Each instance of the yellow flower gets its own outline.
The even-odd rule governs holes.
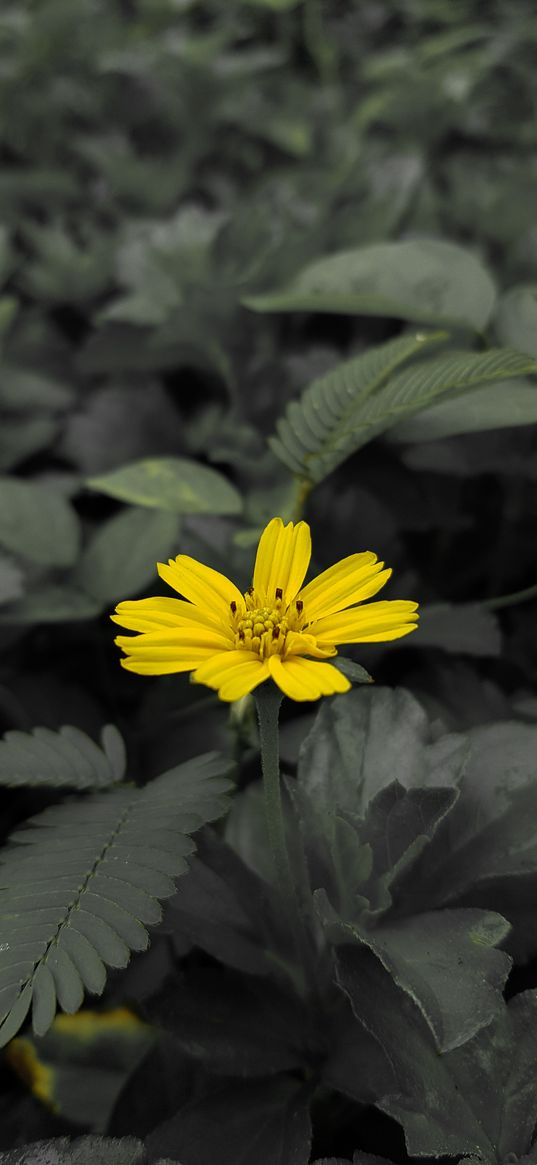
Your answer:
[[[377,593],[393,573],[369,551],[348,556],[302,587],[311,557],[310,529],[306,522],[284,525],[280,517],[268,523],[259,542],[251,587],[244,595],[227,577],[183,554],[158,567],[159,576],[186,599],[152,598],[120,603],[111,619],[138,635],[118,637],[115,642],[127,653],[121,665],[143,676],[193,671],[192,679],[217,690],[221,700],[236,701],[270,678],[293,700],[301,701],[346,691],[351,685],[345,676],[326,660],[337,655],[337,644],[382,642],[397,639],[416,629],[418,603],[407,601],[386,601],[357,606]]]

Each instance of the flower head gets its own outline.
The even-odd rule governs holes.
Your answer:
[[[298,702],[349,690],[350,683],[338,669],[326,661],[336,656],[338,644],[383,642],[399,638],[416,629],[418,616],[416,602],[395,600],[363,604],[384,586],[392,572],[369,551],[348,556],[303,586],[311,555],[311,536],[307,522],[283,524],[281,517],[270,520],[259,541],[251,586],[244,595],[226,576],[183,554],[158,567],[159,576],[184,598],[158,597],[120,603],[111,619],[138,635],[117,637],[115,642],[127,653],[121,664],[129,670],[146,676],[191,671],[193,680],[217,690],[221,700],[235,701],[271,678],[285,694]]]

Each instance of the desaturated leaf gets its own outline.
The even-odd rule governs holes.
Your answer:
[[[246,1082],[222,1088],[205,1099],[193,1101],[149,1135],[146,1142],[151,1161],[159,1154],[173,1154],[185,1165],[219,1165],[236,1165],[242,1159],[265,1165],[307,1165],[310,1158],[311,1133],[308,1090],[293,1080],[284,1077],[271,1082]]]
[[[62,1137],[53,1140],[34,1142],[24,1147],[0,1152],[0,1165],[148,1165],[142,1142],[130,1137],[119,1139],[89,1135],[74,1139]]]
[[[78,519],[72,507],[58,492],[38,482],[5,477],[0,480],[0,544],[8,550],[43,566],[70,566],[75,561],[78,551],[80,537]]]
[[[495,322],[496,331],[501,342],[526,353],[537,356],[537,285],[529,284],[512,288],[502,296],[498,304]]]
[[[123,501],[142,506],[147,506],[182,514],[196,514],[203,513],[222,514],[239,513],[243,507],[239,493],[224,476],[213,469],[187,458],[153,458],[132,463],[99,477],[89,479],[87,483],[91,488]]]
[[[495,1159],[494,1146],[482,1123],[479,1099],[479,1080],[470,1091],[461,1091],[449,1068],[449,1057],[438,1053],[428,1026],[411,998],[399,989],[374,955],[368,950],[347,945],[339,948],[337,956],[337,975],[341,987],[350,1000],[356,1017],[379,1043],[385,1054],[396,1082],[394,1092],[379,1099],[377,1105],[403,1125],[409,1154],[431,1157],[463,1155],[474,1155],[492,1164]],[[347,1086],[352,1095],[352,1080]]]
[[[11,624],[54,623],[72,622],[91,619],[101,612],[101,603],[79,589],[66,584],[45,584],[28,593],[20,600],[6,607],[0,614],[0,624],[5,623]]]
[[[361,815],[374,795],[397,779],[400,784],[408,787],[427,783],[429,728],[425,712],[411,694],[404,690],[363,686],[335,701],[325,702],[321,705],[314,724],[301,749],[299,763],[299,781],[319,809],[324,808],[329,814],[336,806],[351,813]]]
[[[98,747],[90,737],[76,727],[64,726],[57,733],[48,728],[36,728],[29,734],[16,730],[7,731],[0,743],[0,785],[9,787],[28,786],[58,788],[65,787],[81,790],[105,788],[123,779],[125,771],[125,746],[117,729],[112,725],[106,725],[101,734],[102,747]]]
[[[522,380],[502,381],[502,382],[474,391],[471,395],[440,403],[397,425],[389,431],[388,440],[396,443],[433,441],[458,434],[496,429],[517,427],[537,423],[537,386]]]
[[[99,1133],[107,1128],[109,1115],[128,1076],[155,1043],[155,1032],[126,1007],[99,1011],[81,1010],[75,1015],[59,1015],[48,1032],[42,1039],[28,1036],[18,1037],[10,1043],[6,1051],[6,1061],[40,1101],[73,1123]]]
[[[474,888],[489,885],[490,905],[494,900],[494,883],[501,885],[503,879],[537,876],[537,840],[534,825],[536,807],[535,758],[537,747],[537,725],[506,721],[473,728],[465,736],[465,760],[457,805],[444,823],[435,843],[434,851],[424,856],[415,886],[418,897],[436,905],[457,900],[463,894],[468,895]]]
[[[177,551],[180,526],[177,515],[165,510],[154,511],[142,508],[129,508],[100,525],[86,547],[72,576],[73,584],[104,605],[135,595],[146,585],[150,585],[155,580],[155,562],[166,560]]]
[[[33,370],[21,368],[4,363],[0,370],[0,403],[4,408],[18,412],[35,409],[42,410],[63,411],[73,402],[73,392],[67,385]]]
[[[483,329],[490,318],[496,295],[493,281],[484,266],[469,251],[450,243],[431,239],[377,244],[328,256],[307,266],[286,289],[247,297],[245,305],[257,311],[316,311],[391,316],[413,321],[472,327],[479,331]]]
[[[226,965],[241,970],[250,975],[269,975],[275,972],[274,962],[269,952],[281,947],[278,900],[270,888],[239,856],[225,841],[206,829],[199,838],[197,855],[191,860],[189,869],[168,906],[167,925],[171,932],[181,940],[187,939]]]
[[[500,655],[502,642],[497,616],[478,604],[433,604],[420,607],[420,622],[413,638],[413,647],[437,647],[451,653],[490,657]]]
[[[6,555],[0,553],[0,605],[18,600],[24,594],[24,577],[22,572],[16,563]]]
[[[189,834],[225,812],[230,782],[221,775],[226,765],[215,753],[194,758],[161,775],[143,788],[117,787],[80,800],[52,806],[13,833],[2,866],[2,943],[0,949],[0,1043],[3,1047],[18,1032],[31,1006],[34,1034],[43,1037],[53,1022],[57,1002],[67,1012],[77,1011],[86,990],[100,995],[106,982],[106,967],[125,968],[133,951],[146,950],[150,939],[145,925],[155,925],[161,918],[160,901],[174,893],[175,879],[187,871],[186,857],[196,848]]]
[[[355,943],[368,947],[378,958],[397,984],[416,1004],[428,1025],[440,1052],[447,1052],[465,1043],[484,1027],[501,1016],[504,1006],[502,994],[511,963],[509,956],[495,948],[504,940],[509,931],[509,924],[499,914],[469,909],[436,911],[391,921],[387,920],[372,928],[357,924],[343,923],[330,906],[322,890],[315,895],[320,916],[335,944]]]
[[[155,381],[141,377],[138,371],[135,383],[112,383],[94,391],[66,418],[61,444],[62,453],[79,468],[81,473],[90,474],[104,473],[146,455],[174,453],[177,445],[178,414],[164,389]]]
[[[149,1020],[174,1036],[185,1052],[205,1065],[210,1072],[218,1075],[248,1078],[266,1077],[280,1072],[300,1070],[313,1051],[315,1038],[307,1008],[299,1000],[270,983],[215,968],[201,968],[180,980],[175,976],[169,980],[167,986],[146,1004],[145,1012]]]

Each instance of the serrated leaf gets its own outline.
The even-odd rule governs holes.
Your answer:
[[[72,577],[74,583],[93,598],[105,605],[136,594],[153,579],[156,561],[165,561],[176,551],[179,534],[179,517],[165,510],[154,511],[142,508],[130,508],[113,517],[99,527],[84,551]]]
[[[58,788],[66,787],[83,790],[104,788],[121,780],[124,776],[125,758],[123,741],[117,729],[110,724],[103,729],[101,736],[103,748],[99,748],[90,737],[76,727],[65,726],[56,731],[46,728],[37,728],[28,734],[15,730],[8,731],[0,742],[0,785],[9,787],[26,786]]]
[[[434,333],[427,335],[420,333],[402,337],[374,348],[361,355],[343,363],[311,383],[299,400],[290,403],[284,416],[277,424],[277,436],[268,440],[272,449],[291,470],[313,480],[319,480],[349,454],[353,449],[352,436],[356,417],[371,394],[377,392],[401,364],[447,338],[446,333]]]
[[[38,482],[5,477],[0,479],[0,545],[8,550],[43,566],[70,566],[77,559],[80,536],[78,520],[73,509],[60,493]]]
[[[137,461],[99,477],[89,479],[87,483],[89,487],[107,495],[132,504],[157,508],[179,514],[197,514],[201,513],[224,514],[239,513],[243,507],[239,493],[223,475],[211,468],[185,458],[166,458],[162,457]]]
[[[505,381],[474,391],[469,395],[446,401],[432,407],[397,425],[389,431],[389,440],[398,443],[433,441],[458,434],[524,426],[537,423],[537,386],[521,380]]]
[[[489,320],[496,297],[494,284],[485,267],[468,251],[456,245],[439,240],[422,240],[380,243],[328,256],[307,266],[286,289],[245,298],[244,305],[258,311],[313,311],[392,316],[411,321],[468,327],[481,331]]]
[[[224,766],[215,754],[206,754],[165,773],[143,789],[118,788],[46,810],[13,834],[2,866],[0,900],[2,939],[0,950],[0,1046],[13,1037],[13,1014],[21,1024],[26,1016],[19,1011],[27,1005],[29,992],[33,997],[33,1022],[37,1034],[43,1035],[53,1020],[55,1003],[64,996],[73,1000],[77,975],[80,992],[88,981],[79,964],[88,943],[101,963],[114,967],[126,966],[132,950],[144,950],[150,940],[139,915],[152,922],[160,917],[157,900],[174,892],[174,880],[187,869],[185,858],[196,848],[189,835],[207,821],[222,815],[227,805],[223,794],[231,784],[221,776]],[[79,935],[73,946],[68,936]],[[66,956],[55,957],[56,949]]]

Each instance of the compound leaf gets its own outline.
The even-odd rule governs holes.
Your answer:
[[[31,1005],[35,1035],[44,1035],[52,1023],[57,1002],[66,1010],[77,1010],[85,989],[99,992],[105,984],[105,966],[125,967],[133,950],[145,950],[149,940],[146,926],[160,921],[159,900],[174,894],[175,879],[187,870],[186,859],[196,848],[189,834],[224,812],[229,781],[222,777],[223,761],[215,754],[206,754],[167,772],[142,789],[120,787],[78,801],[52,806],[12,834],[2,867],[0,897],[0,1047],[15,1035]]]
[[[57,732],[45,727],[39,727],[28,733],[15,730],[8,731],[0,743],[0,785],[11,787],[28,786],[57,788],[68,787],[80,790],[101,789],[122,780],[125,770],[125,750],[123,740],[115,726],[107,725],[101,732],[101,747],[77,727],[63,726]]]

